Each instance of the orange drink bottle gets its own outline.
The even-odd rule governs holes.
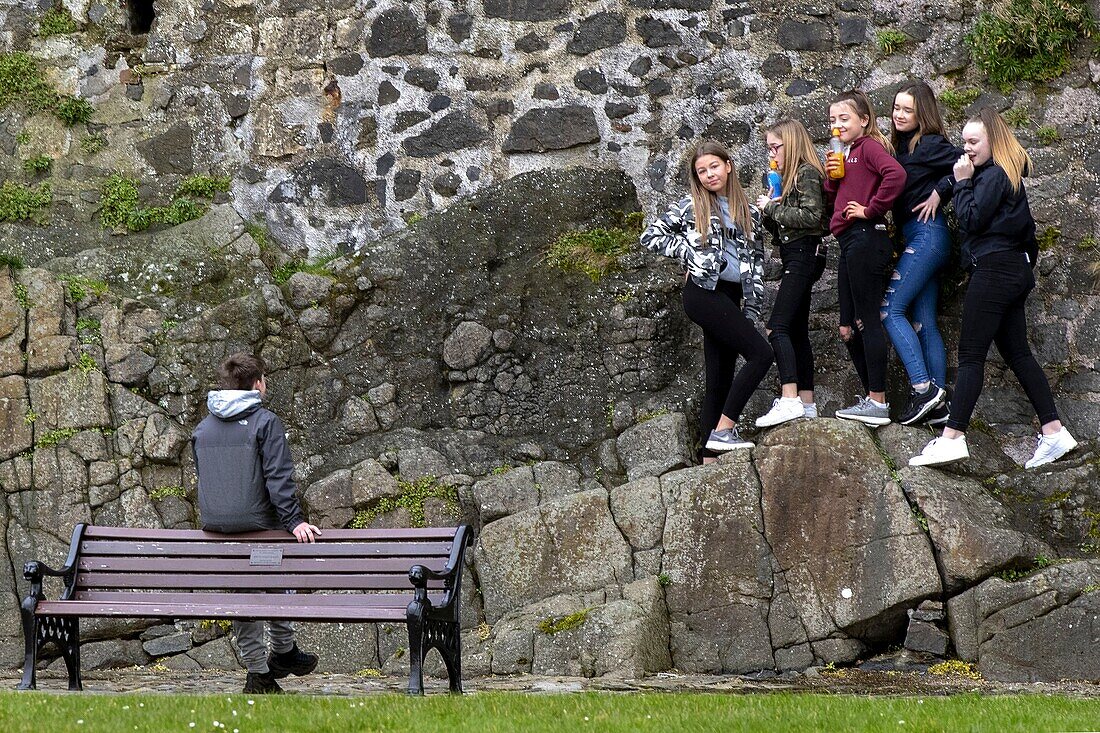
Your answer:
[[[844,167],[845,161],[845,156],[842,143],[839,136],[840,132],[838,128],[832,128],[831,132],[832,136],[829,145],[829,150],[826,154],[828,158],[836,161],[836,167],[828,172],[829,178],[836,179],[840,179],[844,177],[845,173]]]

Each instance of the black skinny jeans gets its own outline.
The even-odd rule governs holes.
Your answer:
[[[963,306],[958,349],[958,376],[947,427],[966,432],[984,382],[984,368],[990,345],[995,343],[999,352],[1018,379],[1043,425],[1059,418],[1048,380],[1031,351],[1026,332],[1025,300],[1035,284],[1033,272],[1023,253],[1018,251],[989,254],[979,259],[976,268],[971,274]]]
[[[719,281],[715,290],[707,290],[698,286],[689,278],[683,289],[683,304],[686,315],[703,329],[703,340],[706,378],[705,393],[700,415],[700,429],[704,442],[710,431],[716,428],[722,414],[737,422],[752,393],[765,376],[772,363],[772,349],[741,309],[742,290],[739,284],[729,281]],[[701,458],[717,455],[704,447],[700,453]],[[735,367],[739,355],[746,361],[739,370]]]
[[[893,247],[884,225],[880,222],[860,220],[836,237],[840,244],[840,256],[838,264],[838,282],[840,317],[840,325],[852,327],[851,337],[845,344],[864,388],[868,392],[884,392],[886,388],[888,341],[880,313],[888,279],[892,272]]]
[[[814,390],[814,361],[809,334],[808,323],[813,285],[819,280],[825,268],[825,256],[816,254],[822,241],[820,237],[804,237],[781,246],[780,253],[784,271],[776,299],[767,326],[770,332],[769,339],[773,350],[781,384],[797,383],[798,390]]]

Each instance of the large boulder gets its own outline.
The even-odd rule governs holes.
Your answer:
[[[977,661],[982,675],[988,679],[1010,682],[1052,682],[1066,679],[1100,681],[1100,588],[1100,559],[1051,566],[1013,583],[994,577],[948,601],[948,614],[952,639],[960,658]]]
[[[769,433],[756,450],[756,467],[760,477],[763,527],[801,624],[810,642],[843,635],[877,644],[897,638],[905,628],[907,610],[942,590],[930,542],[917,522],[898,483],[892,477],[867,428],[844,421],[821,419],[791,423]]]
[[[671,470],[691,465],[690,441],[686,419],[682,413],[671,413],[649,419],[627,429],[617,438],[616,445],[619,459],[626,471],[628,479],[633,480],[646,476],[658,476]]]
[[[772,595],[770,554],[760,513],[759,486],[746,452],[724,458],[720,463],[670,473],[660,479],[666,514],[663,532],[664,553],[661,568],[667,583],[666,596],[670,616],[672,657],[675,668],[696,672],[746,672],[775,667],[768,631],[768,602]]]
[[[952,593],[968,587],[1003,569],[1030,566],[1037,556],[1054,557],[1056,552],[1046,543],[1028,534],[1016,530],[1010,525],[1009,514],[1003,505],[987,493],[981,484],[971,479],[953,476],[929,469],[907,468],[900,472],[902,484],[927,521],[928,531],[935,549],[946,591]]]
[[[650,672],[662,671],[670,667],[668,616],[660,586],[653,577],[623,586],[621,597],[606,597],[601,593],[559,595],[508,614],[493,628],[493,671],[500,673],[531,672],[536,674],[596,677],[639,678]]]
[[[482,530],[476,550],[477,568],[485,604],[486,619],[491,624],[508,612],[554,595],[592,590],[619,585],[632,579],[632,561],[630,547],[615,524],[605,489],[593,489],[564,497],[555,501],[490,523]]]

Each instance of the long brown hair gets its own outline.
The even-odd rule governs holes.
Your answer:
[[[712,207],[717,208],[718,204],[715,194],[707,190],[700,181],[695,170],[696,161],[703,156],[712,155],[731,165],[731,170],[727,178],[725,190],[720,193],[728,198],[731,218],[745,233],[747,238],[752,239],[752,220],[748,199],[738,179],[736,166],[726,147],[714,141],[705,140],[699,143],[693,148],[689,156],[687,176],[690,183],[690,194],[692,199],[696,229],[704,239],[708,236]]]
[[[830,106],[837,104],[848,104],[861,117],[867,117],[869,121],[865,133],[880,143],[892,155],[895,149],[890,140],[885,137],[878,126],[877,119],[872,102],[866,93],[858,89],[852,89],[839,94],[830,102]]]
[[[798,169],[803,165],[809,165],[816,169],[824,178],[825,172],[808,132],[802,123],[796,119],[786,118],[779,121],[767,128],[766,133],[774,135],[780,139],[785,149],[784,169],[781,173],[783,183],[780,197],[785,197],[795,185]]]
[[[909,144],[909,153],[913,152],[922,136],[926,134],[937,134],[946,137],[944,124],[934,92],[925,81],[912,81],[903,86],[895,93],[895,102],[898,94],[907,94],[913,98],[917,128]],[[891,132],[890,139],[895,151],[899,143],[899,136],[891,113]]]
[[[980,109],[977,115],[970,118],[966,124],[977,123],[982,124],[986,131],[989,141],[992,161],[1002,168],[1010,180],[1014,193],[1019,191],[1025,172],[1033,168],[1033,161],[998,112],[989,106]]]

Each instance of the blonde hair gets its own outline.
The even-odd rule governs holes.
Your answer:
[[[688,178],[695,219],[695,228],[705,240],[708,234],[712,206],[717,208],[718,204],[715,194],[706,189],[701,183],[695,170],[695,165],[698,159],[707,155],[714,155],[731,166],[724,191],[720,192],[728,198],[731,218],[744,231],[747,238],[752,239],[752,219],[748,199],[738,179],[736,168],[728,150],[722,144],[712,141],[702,141],[693,148],[688,159]]]
[[[1012,186],[1014,194],[1019,191],[1024,174],[1033,167],[1033,161],[998,112],[990,107],[982,107],[977,114],[969,119],[967,124],[974,123],[982,124],[987,133],[993,162],[1004,170]]]
[[[785,149],[785,162],[784,169],[781,173],[783,184],[780,198],[786,197],[790,190],[794,188],[799,168],[803,165],[809,165],[815,169],[824,177],[825,172],[808,132],[802,123],[795,119],[783,119],[768,127],[766,133],[774,135],[780,139]]]
[[[830,106],[838,104],[845,104],[851,107],[859,117],[868,117],[868,124],[864,133],[877,141],[890,153],[894,154],[894,147],[888,138],[886,138],[878,126],[876,114],[870,99],[863,90],[853,89],[841,93],[830,102]]]

